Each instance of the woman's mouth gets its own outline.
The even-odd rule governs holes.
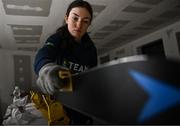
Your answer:
[[[77,30],[79,29],[73,31],[78,32],[79,32],[80,34],[81,30]]]

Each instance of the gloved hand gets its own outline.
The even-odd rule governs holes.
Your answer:
[[[45,65],[40,69],[39,74],[39,76],[37,80],[37,84],[39,88],[40,88],[43,93],[52,95],[53,94],[60,89],[63,88],[64,84],[62,79],[58,76],[59,71],[68,71],[68,69],[64,67],[58,65],[54,63],[49,63]]]

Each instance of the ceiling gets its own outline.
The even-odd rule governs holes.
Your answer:
[[[131,42],[136,39],[170,24],[176,22],[180,20],[180,0],[86,0],[91,3],[94,11],[94,19],[88,31],[96,46],[98,50],[99,55],[109,51],[115,48]],[[10,50],[14,50],[35,51],[42,46],[48,36],[55,32],[57,28],[61,26],[63,23],[64,16],[69,3],[74,0],[0,0],[0,48]]]

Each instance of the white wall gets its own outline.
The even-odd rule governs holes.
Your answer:
[[[108,53],[104,54],[100,56],[99,57],[99,58],[103,56],[108,54],[110,55],[110,59],[113,60],[115,56],[116,57],[120,57],[119,58],[127,56],[136,55],[137,53],[137,48],[154,41],[159,39],[163,39],[163,44],[166,57],[171,58],[180,59],[179,48],[178,50],[178,45],[176,37],[176,32],[179,32],[180,30],[180,21],[166,27],[155,32],[142,37],[143,38],[138,39],[123,46],[119,47]],[[121,51],[122,49],[124,53],[117,54],[117,51]]]
[[[1,107],[0,111],[1,115],[4,115],[4,113],[8,105],[12,103],[12,97],[10,96],[13,90],[14,86],[14,81],[15,83],[14,76],[14,66],[13,55],[27,55],[31,56],[31,63],[33,63],[34,57],[34,53],[29,52],[17,51],[4,50],[0,50],[0,103],[1,103],[0,107]],[[35,84],[35,79],[36,77],[33,71],[33,65],[32,68],[32,83]]]

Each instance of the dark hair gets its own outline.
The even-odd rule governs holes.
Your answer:
[[[77,7],[81,7],[86,8],[89,12],[91,16],[90,22],[91,20],[92,22],[93,15],[93,11],[91,5],[86,1],[80,0],[76,0],[72,2],[69,6],[66,12],[66,14],[68,17],[70,12],[73,8]]]

